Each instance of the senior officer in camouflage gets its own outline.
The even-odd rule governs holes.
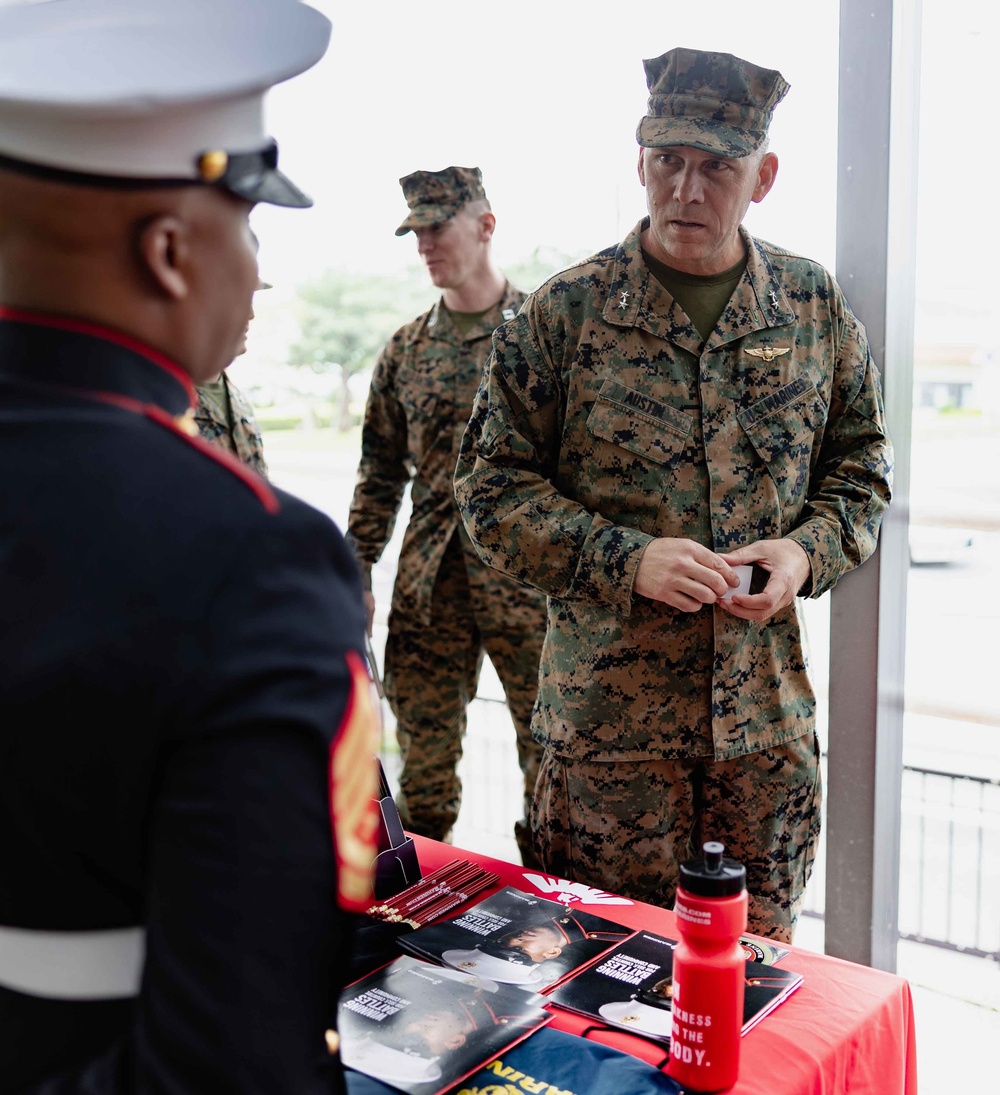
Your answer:
[[[280,0],[76,0],[0,9],[0,463],[11,472],[0,482],[0,663],[0,1088],[23,1095],[161,1092],[319,1093],[343,1090],[341,1067],[326,1041],[350,947],[353,913],[371,902],[375,720],[364,662],[364,609],[356,564],[334,524],[196,436],[190,417],[195,384],[225,367],[247,322],[258,268],[246,218],[256,201],[305,206],[309,200],[277,170],[276,149],[260,124],[267,87],[311,67],[326,50],[330,23],[311,7]]]
[[[449,167],[440,171],[418,171],[399,180],[410,211],[396,235],[413,231],[433,284],[444,292],[437,305],[393,334],[376,363],[366,408],[358,475],[347,531],[367,575],[391,537],[405,486],[412,480],[412,514],[400,551],[389,620],[385,659],[385,690],[395,716],[402,758],[398,807],[407,829],[437,839],[447,839],[460,810],[461,786],[456,770],[462,750],[467,704],[474,698],[485,649],[503,686],[516,732],[517,756],[524,780],[525,819],[515,824],[515,835],[525,864],[535,865],[526,821],[541,752],[531,737],[531,722],[546,615],[544,595],[484,565],[469,542],[455,504],[452,486],[457,453],[496,325],[514,317],[525,296],[509,284],[492,259],[491,246],[496,220],[488,204],[479,168]],[[369,592],[369,621],[375,608]]]
[[[820,794],[815,712],[794,598],[820,595],[872,553],[890,492],[891,448],[886,436],[878,375],[862,328],[831,275],[816,263],[754,238],[741,225],[750,203],[766,197],[778,163],[766,144],[771,113],[788,88],[781,75],[728,54],[676,49],[644,63],[651,98],[637,132],[648,213],[623,242],[554,277],[531,297],[515,320],[500,328],[461,452],[455,490],[468,529],[485,561],[548,592],[550,612],[534,726],[545,747],[532,816],[536,846],[547,870],[665,906],[673,903],[677,866],[703,838],[718,837],[747,866],[751,931],[790,940],[818,838]],[[748,563],[767,571],[764,591],[722,600],[738,583],[732,567]]]

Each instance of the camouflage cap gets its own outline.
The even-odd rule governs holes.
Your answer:
[[[487,199],[479,167],[468,168],[451,166],[439,171],[417,171],[399,180],[410,211],[407,217],[397,229],[395,235],[401,236],[414,229],[441,223],[451,218],[468,202]]]
[[[658,57],[643,61],[650,95],[646,115],[640,120],[635,136],[642,147],[688,146],[728,157],[741,158],[758,149],[766,138],[774,108],[790,87],[778,71],[759,67],[731,54],[676,48]]]

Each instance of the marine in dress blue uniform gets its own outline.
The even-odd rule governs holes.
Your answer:
[[[289,0],[79,0],[0,11],[0,459],[5,470],[0,486],[0,877],[0,1091],[29,1095],[81,1093],[314,1093],[343,1089],[332,1024],[356,911],[370,902],[374,719],[363,658],[365,621],[359,579],[350,553],[333,522],[194,435],[190,418],[195,383],[222,370],[246,321],[257,270],[246,218],[255,201],[305,205],[309,200],[276,169],[276,149],[259,124],[265,89],[315,63],[325,50],[330,25],[318,12]],[[130,66],[107,64],[128,49]]]

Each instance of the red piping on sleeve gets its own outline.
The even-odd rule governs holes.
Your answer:
[[[75,394],[113,405],[130,412],[142,415],[168,430],[234,474],[251,489],[268,513],[278,513],[281,507],[277,497],[265,481],[253,471],[234,457],[199,436],[189,434],[180,427],[174,417],[157,405],[140,402],[115,393],[93,392],[72,388]]]
[[[176,422],[174,416],[154,403],[141,403],[137,400],[130,400],[127,395],[118,395],[113,392],[92,392],[92,398],[103,403],[110,403],[134,414],[140,414],[179,437],[238,477],[255,494],[269,514],[276,514],[281,507],[276,494],[260,476],[227,452],[196,435],[186,433]]]

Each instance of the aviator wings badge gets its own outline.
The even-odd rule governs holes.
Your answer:
[[[746,348],[744,351],[748,355],[759,358],[768,363],[772,361],[776,358],[790,352],[790,346],[780,347],[765,346],[761,347]]]

